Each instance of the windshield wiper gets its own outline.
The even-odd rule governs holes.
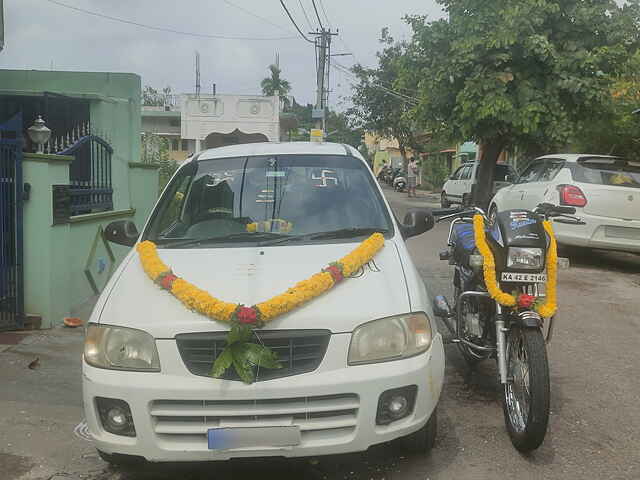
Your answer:
[[[364,228],[349,228],[320,232],[316,232],[303,235],[291,236],[261,243],[264,246],[268,246],[296,242],[301,242],[313,240],[350,238],[367,235],[370,235],[377,232],[384,234],[388,232],[388,230],[374,227],[368,227]]]
[[[160,245],[165,248],[176,248],[204,244],[208,244],[249,241],[274,240],[285,240],[288,236],[282,234],[267,232],[257,232],[253,233],[247,232],[242,232],[240,233],[230,234],[228,235],[194,239],[183,239],[168,243],[161,243]]]

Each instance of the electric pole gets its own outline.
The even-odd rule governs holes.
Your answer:
[[[331,41],[332,37],[339,34],[323,28],[319,31],[313,32],[309,32],[310,35],[314,35],[316,38],[315,42],[316,46],[317,62],[317,82],[316,103],[314,111],[312,113],[312,117],[315,121],[315,126],[317,130],[321,130],[323,139],[325,129],[327,100],[328,96],[328,87]]]

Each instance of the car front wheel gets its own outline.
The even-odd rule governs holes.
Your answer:
[[[442,191],[441,196],[441,207],[444,208],[449,208],[450,206],[450,204],[448,200],[447,201],[447,196],[445,191]]]
[[[435,444],[437,433],[437,409],[434,409],[429,420],[427,422],[421,429],[405,437],[400,438],[399,442],[402,449],[409,453],[416,454],[424,454],[429,453]]]

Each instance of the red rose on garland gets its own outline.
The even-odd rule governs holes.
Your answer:
[[[239,323],[246,324],[256,324],[258,319],[256,310],[253,308],[243,306],[238,309],[237,314],[237,319]]]
[[[178,278],[176,275],[172,274],[166,274],[161,280],[161,286],[165,289],[170,291],[172,287],[173,282]]]
[[[517,299],[517,303],[520,308],[531,308],[535,302],[536,301],[536,297],[532,295],[524,294],[520,294]]]
[[[335,265],[331,265],[325,269],[325,271],[331,274],[335,283],[337,283],[343,280],[344,278],[343,274],[339,267]]]

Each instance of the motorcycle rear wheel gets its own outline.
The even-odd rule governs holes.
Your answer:
[[[542,443],[545,437],[548,425],[550,402],[550,387],[548,363],[544,338],[539,329],[512,327],[507,336],[507,369],[510,382],[503,386],[503,409],[506,427],[515,448],[522,452],[527,452],[537,449]]]

